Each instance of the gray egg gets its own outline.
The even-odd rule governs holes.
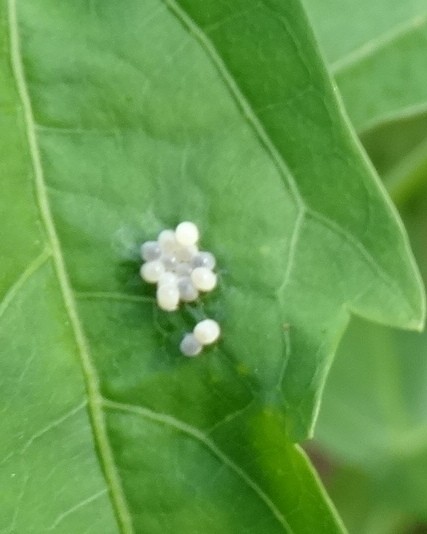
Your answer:
[[[198,298],[199,294],[198,290],[194,286],[189,275],[184,277],[180,277],[178,281],[178,287],[180,298],[183,302],[193,302]]]
[[[201,353],[202,348],[201,344],[195,337],[191,332],[185,335],[180,344],[180,349],[183,355],[190,357],[196,356]]]
[[[180,262],[175,266],[175,271],[178,276],[190,276],[192,271],[192,267],[190,263],[184,262]]]
[[[192,265],[194,268],[201,267],[205,267],[212,270],[215,266],[216,264],[216,260],[213,254],[209,252],[205,251],[202,251],[198,253],[192,258]]]
[[[167,271],[174,271],[179,263],[177,258],[175,255],[171,254],[163,254],[161,258],[162,263],[163,262],[164,266]]]
[[[156,241],[148,241],[143,243],[141,247],[141,256],[143,260],[148,261],[153,261],[159,259],[161,255],[161,249],[159,243]]]

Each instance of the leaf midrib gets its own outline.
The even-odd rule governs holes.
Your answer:
[[[124,534],[133,534],[132,520],[127,505],[108,439],[102,407],[102,402],[96,370],[91,360],[87,342],[78,316],[76,304],[66,268],[59,240],[51,213],[39,148],[36,133],[36,127],[22,62],[17,16],[16,0],[8,0],[8,13],[11,67],[15,80],[18,95],[21,101],[30,157],[32,162],[34,178],[35,192],[42,222],[51,248],[53,262],[64,304],[74,336],[80,358],[87,391],[89,412],[91,417],[93,434],[98,447],[100,460],[116,513],[119,524]]]

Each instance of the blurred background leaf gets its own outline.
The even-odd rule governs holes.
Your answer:
[[[427,5],[425,0],[304,0],[308,13],[329,63],[331,72],[335,77],[349,114],[356,129],[360,132],[393,118],[413,116],[426,111],[427,103],[425,84],[426,70],[425,52],[427,47]]]
[[[397,331],[354,318],[341,343],[327,383],[316,431],[316,445],[312,450],[332,496],[350,531],[355,534],[403,534],[427,531],[427,333],[417,334]],[[371,159],[401,212],[425,281],[427,281],[427,42],[427,3],[423,1],[398,2],[394,0],[366,1],[306,0],[306,4],[322,45],[328,57],[346,108]]]
[[[370,324],[360,319],[353,319],[340,346],[336,360],[328,380],[316,432],[316,439],[321,449],[336,464],[327,477],[334,500],[350,527],[354,524],[353,532],[391,533],[412,532],[407,525],[427,521],[427,333],[418,334],[403,332]],[[424,278],[427,279],[427,187],[425,186],[401,207]],[[369,507],[369,515],[358,507],[365,502]],[[357,520],[364,518],[371,523],[363,528]]]

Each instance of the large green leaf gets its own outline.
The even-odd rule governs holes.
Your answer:
[[[427,45],[427,5],[425,0],[377,0],[373,2],[368,0],[346,0],[344,10],[342,0],[303,0],[307,8],[330,63],[330,68],[334,75],[353,123],[359,131],[368,129],[377,124],[395,118],[418,114],[427,110],[427,80],[425,64],[425,52]]]
[[[134,0],[123,6],[115,2],[9,0],[1,3],[1,115],[2,245],[1,372],[3,421],[1,487],[6,488],[0,526],[13,531],[122,532],[338,532],[343,531],[302,453],[289,440],[309,434],[331,356],[351,311],[397,327],[420,328],[425,307],[416,269],[401,225],[342,116],[298,1],[235,2]],[[183,219],[195,220],[202,230],[203,245],[216,252],[222,272],[220,288],[205,304],[204,311],[222,322],[223,340],[197,361],[183,358],[177,350],[179,338],[194,323],[188,313],[163,314],[156,311],[152,294],[138,279],[138,243]]]

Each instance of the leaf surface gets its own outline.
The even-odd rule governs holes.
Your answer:
[[[35,514],[39,529],[61,532],[238,532],[342,532],[342,528],[301,451],[289,442],[310,433],[330,358],[351,311],[398,327],[420,328],[425,307],[417,274],[403,229],[344,120],[298,1],[232,2],[127,1],[125,10],[115,2],[10,1],[2,4],[2,180],[5,184],[1,216],[7,236],[2,245],[1,311],[3,410],[9,426],[3,441],[2,488],[13,477],[2,527],[24,532]],[[171,315],[156,310],[152,291],[139,280],[138,244],[183,219],[194,220],[202,230],[202,245],[216,254],[221,271],[220,288],[195,311],[220,320],[224,339],[196,361],[184,358],[177,351],[181,335],[195,324],[188,310]]]

